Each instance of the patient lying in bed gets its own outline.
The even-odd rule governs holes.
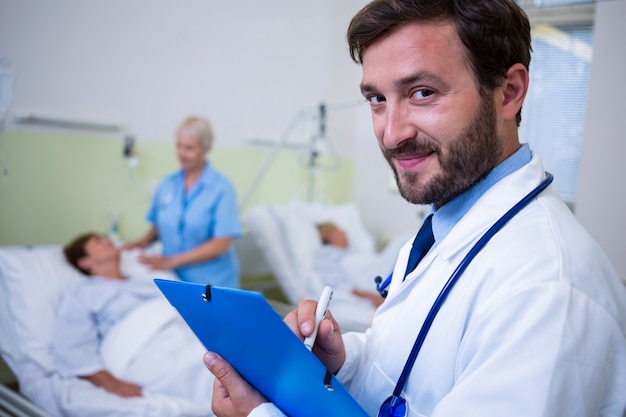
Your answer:
[[[345,231],[333,222],[324,222],[317,225],[322,244],[317,251],[315,262],[315,268],[323,278],[326,284],[336,289],[342,289],[350,291],[355,296],[371,301],[374,307],[378,307],[384,300],[377,291],[372,291],[373,282],[370,278],[371,270],[365,274],[367,281],[362,279],[364,267],[363,263],[368,263],[367,259],[353,259],[359,256],[359,251],[352,250],[348,237]]]
[[[334,290],[332,305],[333,315],[343,331],[363,331],[369,327],[380,298],[376,293],[375,277],[380,276],[384,280],[393,269],[399,249],[408,241],[410,236],[404,235],[394,236],[381,252],[375,250],[375,240],[365,227],[356,206],[350,203],[336,205],[332,204],[291,202],[287,204],[267,205],[258,205],[250,209],[246,216],[247,230],[262,253],[287,300],[295,306],[303,299],[317,299],[326,285],[332,286]],[[322,244],[317,225],[327,222],[334,223],[344,231],[350,244],[345,250]],[[368,295],[367,299],[354,294]]]
[[[120,265],[120,252],[108,238],[94,233],[88,233],[77,238],[63,249],[69,263],[86,275],[84,280],[75,281],[67,287],[60,302],[52,334],[52,343],[55,365],[60,374],[67,377],[77,376],[121,397],[139,397],[147,393],[175,395],[206,406],[210,410],[213,377],[202,367],[201,358],[204,349],[199,342],[163,297],[150,276],[143,274],[132,276],[122,276]],[[138,328],[123,331],[117,324],[133,315],[140,315]],[[137,343],[143,344],[141,354],[130,358],[125,351],[130,350]],[[181,351],[181,339],[187,338],[192,354],[187,350]],[[152,333],[143,339],[159,338],[159,342],[140,340],[139,333]],[[171,320],[179,325],[164,327],[162,322]],[[145,352],[150,345],[159,346],[150,353]]]

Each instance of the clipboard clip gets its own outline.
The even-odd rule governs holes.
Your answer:
[[[207,285],[206,286],[205,292],[206,293],[202,294],[202,299],[207,302],[209,302],[211,299],[211,285],[209,284]]]
[[[334,375],[329,371],[327,369],[325,375],[324,380],[324,384],[325,386],[328,391],[334,391],[334,387],[331,384],[332,376]]]

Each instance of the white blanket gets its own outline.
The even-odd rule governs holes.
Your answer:
[[[116,376],[123,375],[137,355],[141,354],[142,348],[147,347],[153,338],[158,336],[160,330],[164,328],[177,317],[177,312],[170,305],[165,298],[154,298],[143,303],[135,308],[112,328],[103,342],[101,349],[101,354],[106,368]],[[169,345],[169,341],[164,341]]]
[[[101,415],[132,416],[210,416],[213,376],[204,366],[201,359],[205,349],[177,313],[165,299],[158,298],[144,303],[136,308],[113,328],[103,343],[102,356],[106,367],[118,378],[136,383],[142,387],[144,394],[143,398],[125,399],[101,390],[93,390],[83,381],[57,379],[55,385],[61,408],[67,416]]]

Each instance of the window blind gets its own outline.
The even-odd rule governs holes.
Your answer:
[[[560,29],[543,25],[538,25],[533,28],[533,53],[530,69],[530,85],[522,115],[522,141],[529,143],[541,156],[546,169],[555,175],[554,185],[565,200],[571,203],[575,203],[584,128],[589,79],[592,57],[592,27]]]

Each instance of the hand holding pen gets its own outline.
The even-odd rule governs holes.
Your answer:
[[[316,307],[315,314],[315,323],[313,331],[309,336],[305,338],[304,343],[306,347],[311,351],[316,339],[319,328],[320,322],[325,318],[328,311],[329,304],[332,298],[333,290],[329,286],[325,286],[322,292]]]
[[[297,308],[286,315],[284,321],[301,340],[309,338],[308,344],[313,346],[313,352],[327,368],[330,371],[334,373],[340,369],[345,361],[346,354],[340,327],[333,317],[331,310],[326,311],[325,315],[321,314],[329,307],[325,300],[330,301],[332,294],[322,291],[321,303],[309,299],[300,302]],[[316,313],[319,305],[319,312],[318,319],[316,319]],[[315,341],[311,343],[311,336]]]

